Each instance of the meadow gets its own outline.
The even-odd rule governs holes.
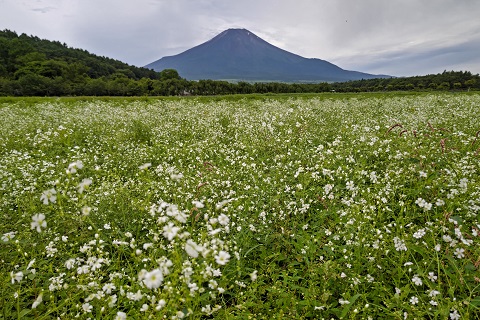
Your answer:
[[[398,319],[480,319],[480,94],[425,93],[421,94],[347,94],[163,98],[0,98],[0,293],[0,319]]]

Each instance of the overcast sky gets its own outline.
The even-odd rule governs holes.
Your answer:
[[[92,53],[117,59],[136,66],[143,66],[164,56],[177,54],[206,41],[228,28],[245,28],[274,45],[305,57],[325,59],[345,69],[371,73],[405,76],[439,73],[445,70],[465,70],[480,74],[480,0],[0,0],[0,30],[7,29],[50,40],[65,42],[68,46],[87,50]]]

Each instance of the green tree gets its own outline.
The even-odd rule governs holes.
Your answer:
[[[173,79],[180,80],[181,78],[177,70],[173,69],[165,69],[160,72],[160,80],[164,81],[167,80]]]

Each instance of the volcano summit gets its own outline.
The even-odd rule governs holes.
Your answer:
[[[391,77],[383,75],[375,75],[354,71],[345,70],[325,60],[305,58],[279,48],[270,44],[246,29],[228,29],[206,42],[174,56],[167,56],[145,66],[156,71],[161,71],[165,69],[176,69],[182,77],[191,80],[209,79],[216,80],[251,81],[261,82],[266,81],[293,82],[335,82],[365,79]]]

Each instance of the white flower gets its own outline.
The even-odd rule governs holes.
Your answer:
[[[103,291],[107,294],[111,294],[112,290],[115,290],[116,288],[116,286],[112,283],[106,283],[102,288]]]
[[[165,213],[169,216],[175,216],[177,215],[179,210],[178,211],[178,206],[177,206],[173,204],[169,205],[168,206],[166,209]]]
[[[86,178],[82,180],[82,181],[77,187],[79,193],[84,193],[82,192],[92,184],[92,180],[87,178]]]
[[[2,240],[3,242],[7,242],[11,240],[15,237],[16,233],[17,232],[9,232],[4,234],[3,233]]]
[[[150,272],[147,272],[144,277],[143,281],[147,288],[152,289],[159,288],[163,281],[163,275],[160,269],[155,269]]]
[[[466,256],[465,255],[464,253],[466,251],[462,248],[456,248],[455,251],[455,253],[454,253],[457,258],[460,259]]]
[[[36,214],[32,216],[31,229],[36,229],[39,233],[42,231],[41,228],[46,228],[47,224],[45,220],[45,215],[40,213],[41,214]]]
[[[221,225],[226,226],[229,224],[229,220],[230,221],[228,216],[222,213],[218,218],[218,221]]]
[[[88,302],[83,304],[82,303],[82,307],[83,311],[88,313],[92,312],[93,306],[91,306]]]
[[[203,247],[197,244],[193,241],[190,239],[186,242],[185,246],[185,250],[189,256],[193,258],[197,258],[199,253],[199,252],[203,251]]]
[[[171,179],[175,181],[177,181],[183,178],[184,177],[182,173],[174,174],[173,172],[170,176]]]
[[[182,223],[186,223],[188,216],[188,215],[181,211],[177,211],[177,213],[175,217],[176,220]]]
[[[43,201],[43,204],[48,205],[49,202],[54,203],[55,203],[57,198],[56,195],[56,190],[52,188],[43,192],[40,198],[41,201]]]
[[[12,272],[10,272],[11,280],[12,284],[14,284],[16,280],[18,282],[22,281],[24,275],[22,271],[20,271],[14,274],[12,270]]]
[[[456,309],[452,309],[454,310],[450,313],[449,317],[450,315],[450,319],[455,320],[461,319],[460,318],[461,316],[460,315]]]
[[[419,239],[421,238],[426,234],[425,229],[421,228],[423,229],[419,229],[417,232],[416,231],[413,235],[414,238]]]
[[[37,298],[32,305],[32,309],[35,309],[43,300],[43,292],[39,294]]]
[[[31,260],[27,266],[26,270],[27,268],[27,270],[31,268],[36,261],[36,259],[32,259],[34,260]]]
[[[435,282],[437,279],[437,277],[434,272],[429,272],[428,275],[428,279],[433,282]]]
[[[415,203],[421,208],[422,208],[426,211],[429,211],[431,209],[432,205],[431,203],[425,202],[427,201],[421,198],[418,198]]]
[[[341,299],[340,297],[339,302],[341,305],[348,304],[350,304],[350,301],[348,300],[344,300],[342,297]]]
[[[75,259],[71,258],[72,259],[68,259],[65,263],[65,267],[69,270],[72,269],[75,265]]]
[[[143,304],[140,310],[142,312],[144,312],[148,310],[149,306],[147,304]]]
[[[429,294],[430,297],[434,297],[440,294],[440,292],[436,290],[431,290]]]
[[[397,237],[394,237],[393,242],[394,240],[394,244],[396,251],[407,251],[407,249],[406,245],[404,241]]]
[[[354,182],[352,181],[348,181],[346,184],[346,189],[351,191],[355,191]]]
[[[145,170],[152,166],[152,164],[150,163],[146,163],[144,164],[143,164],[140,166],[139,167],[140,170]]]
[[[251,281],[256,281],[257,277],[257,272],[259,271],[255,270],[250,274]]]
[[[419,275],[414,275],[414,278],[413,276],[412,281],[415,285],[420,286],[423,284],[423,283],[420,277],[417,276]]]
[[[171,221],[168,225],[164,226],[163,231],[163,236],[169,240],[170,241],[175,237],[180,229],[180,228],[175,226]]]
[[[192,203],[195,207],[199,209],[204,208],[204,204],[202,202],[198,201],[192,201]]]
[[[217,209],[215,210],[219,210],[221,209],[232,200],[228,199],[225,199],[227,200],[222,200],[221,202],[217,203],[215,207]]]
[[[410,299],[410,303],[414,305],[418,303],[419,301],[419,300],[416,296],[412,296]]]
[[[217,255],[214,256],[215,259],[217,264],[221,265],[225,265],[229,261],[230,257],[230,255],[228,252],[224,251],[220,251]]]
[[[222,229],[220,228],[216,228],[218,229],[214,229],[208,232],[210,236],[214,236],[222,231]]]
[[[87,216],[89,215],[91,211],[91,207],[86,206],[84,207],[83,207],[81,211],[83,216]]]
[[[126,320],[127,316],[126,313],[120,311],[118,312],[117,313],[117,314],[115,318],[115,320]]]
[[[163,299],[159,300],[159,301],[156,307],[155,306],[155,310],[159,311],[161,309],[166,305],[166,301]]]
[[[71,163],[70,163],[67,169],[67,173],[72,173],[70,174],[76,173],[77,169],[81,169],[83,168],[83,164],[82,161],[79,160]]]

